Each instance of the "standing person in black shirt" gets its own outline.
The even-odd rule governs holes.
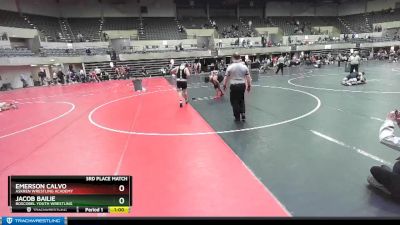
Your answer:
[[[40,79],[42,87],[44,84],[44,79],[46,78],[46,74],[44,69],[41,68],[38,74],[38,75]]]
[[[177,89],[179,96],[179,105],[182,109],[183,105],[183,100],[181,99],[184,99],[186,104],[188,104],[189,100],[189,96],[187,90],[187,80],[190,75],[190,71],[187,63],[184,63],[177,67],[170,72],[176,76],[176,81]]]

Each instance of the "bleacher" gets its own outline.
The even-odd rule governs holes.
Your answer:
[[[19,13],[15,12],[0,10],[0,26],[12,27],[23,28],[33,28],[32,25],[31,25],[25,21],[23,17],[21,17]]]
[[[139,36],[141,40],[178,40],[187,38],[186,32],[180,32],[178,28],[180,24],[187,29],[195,28],[197,29],[205,27],[212,28],[210,21],[205,17],[183,17],[178,20],[172,17],[146,17],[142,18],[134,17],[101,18],[62,18],[25,14],[21,14],[14,12],[0,10],[0,25],[14,27],[38,29],[42,40],[63,42],[80,41],[77,36],[80,32],[83,37],[83,41],[100,41],[102,38],[102,31],[107,30],[131,30],[135,29],[139,31]],[[343,33],[353,34],[360,33],[368,33],[373,31],[373,24],[390,21],[400,21],[400,9],[394,9],[368,13],[336,17],[270,17],[266,18],[256,17],[214,17],[210,20],[216,22],[220,36],[230,38],[258,36],[255,28],[260,27],[279,27],[283,30],[284,35],[305,34],[303,35],[319,34],[317,30],[310,29],[313,27],[324,26],[333,26],[338,28]],[[384,37],[388,40],[394,36],[390,32],[385,32]],[[304,27],[304,32],[296,33],[295,29]],[[150,47],[147,51],[160,51],[161,49]],[[247,26],[250,19],[252,22],[252,27]],[[300,25],[294,25],[297,20]],[[237,30],[232,25],[237,24]]]
[[[69,18],[67,20],[70,27],[73,35],[76,41],[80,41],[78,38],[78,33],[82,34],[83,38],[83,41],[100,41],[101,29],[101,19],[99,18],[87,18],[83,19],[79,18]]]
[[[143,18],[145,39],[148,40],[175,40],[186,39],[187,35],[186,36],[186,32],[179,32],[178,29],[179,20],[178,22],[175,18],[167,17],[156,17],[158,18],[153,17],[149,17],[147,18]]]
[[[376,12],[372,12],[367,14],[367,16],[371,22],[371,24],[375,23],[379,23],[391,21],[400,21],[400,9],[394,9],[393,11],[387,10]]]
[[[89,55],[86,53],[86,49],[41,49],[41,56],[50,56],[69,57],[78,56]],[[98,48],[94,49],[90,49],[91,52],[90,55],[103,55],[108,54],[108,49],[106,48]]]
[[[33,24],[33,28],[37,29],[46,37],[48,41],[55,41],[64,42],[68,41],[66,37],[62,34],[61,26],[60,25],[59,18],[53,17],[34,15],[24,15],[24,18],[27,23]]]
[[[131,70],[131,74],[134,76],[142,76],[140,72],[140,68],[141,69],[143,65],[151,77],[152,76],[160,76],[161,74],[160,69],[163,67],[167,67],[170,63],[170,59],[155,59],[151,60],[147,60],[127,61],[119,61],[117,65],[115,66],[129,66]],[[99,62],[95,63],[85,63],[86,74],[92,70],[97,67],[104,71],[108,72],[110,74],[115,74],[114,70],[110,67],[110,63],[108,62]],[[188,62],[191,63],[193,62],[195,58],[191,57],[193,58],[174,58],[175,62],[175,66],[179,65],[184,62]]]
[[[33,52],[26,48],[0,48],[0,57],[27,57],[36,55]]]
[[[211,18],[211,20],[215,21],[218,28],[218,32],[221,36],[222,37],[228,38],[247,37],[254,35],[254,31],[253,30],[249,30],[244,23],[243,23],[235,17],[217,17],[215,18]],[[232,25],[237,26],[237,29],[232,26]]]
[[[187,29],[197,29],[208,28],[212,28],[207,18],[203,17],[182,17],[184,18],[180,18],[179,20],[183,26]]]
[[[359,14],[355,15],[343,16],[339,18],[339,22],[341,20],[342,22],[339,27],[342,32],[347,33],[368,33],[372,32],[372,24],[370,24],[365,14]]]
[[[103,30],[132,30],[137,29],[139,28],[140,20],[139,18],[135,17],[128,17],[122,18],[116,17],[114,18],[110,17],[106,17],[105,19],[104,17]]]
[[[277,26],[272,23],[271,23],[269,19],[266,18],[266,19],[259,17],[241,17],[244,21],[248,23],[249,20],[253,21],[252,22],[252,26],[255,27],[275,27]]]
[[[273,25],[281,28],[285,35],[303,34],[308,35],[314,34],[318,34],[319,33],[314,33],[312,27],[327,26],[331,26],[338,27],[338,22],[336,17],[271,17],[270,20]],[[304,28],[304,32],[300,33],[296,33],[296,28]],[[297,27],[296,22],[300,22],[298,26]]]

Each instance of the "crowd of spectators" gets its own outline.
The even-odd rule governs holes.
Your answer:
[[[224,27],[221,33],[224,39],[225,38],[231,38],[248,37],[253,37],[254,35],[254,33],[252,31],[248,30],[243,30],[239,29],[239,25],[237,24],[232,24],[232,25],[228,27]],[[217,27],[216,29],[218,30]]]

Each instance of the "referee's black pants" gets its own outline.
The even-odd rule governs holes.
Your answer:
[[[359,68],[358,64],[353,64],[355,65],[351,65],[350,72],[351,74],[355,69],[355,72],[359,73],[358,72],[358,66]]]
[[[284,64],[283,63],[279,63],[278,66],[276,73],[277,74],[281,69],[281,73],[283,76],[283,72]]]
[[[234,116],[236,120],[240,120],[240,115],[241,113],[245,113],[245,98],[244,98],[246,86],[245,83],[240,83],[242,84],[231,84],[230,87],[230,100],[232,107]]]
[[[393,197],[398,198],[400,198],[400,161],[397,161],[393,167],[392,171],[379,166],[375,166],[370,169],[370,171],[373,177],[388,190],[389,190]]]

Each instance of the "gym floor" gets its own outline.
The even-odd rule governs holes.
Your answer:
[[[383,194],[368,187],[366,180],[371,166],[385,164],[392,166],[399,153],[379,143],[378,131],[388,112],[399,106],[400,94],[396,84],[400,81],[400,64],[372,61],[361,64],[360,71],[366,72],[367,84],[359,86],[343,86],[339,83],[346,74],[343,66],[328,65],[318,69],[311,67],[299,67],[285,68],[284,76],[276,75],[270,70],[255,80],[252,91],[246,95],[247,122],[234,123],[228,93],[221,99],[211,99],[215,92],[210,84],[205,84],[202,76],[191,76],[189,86],[190,104],[180,108],[171,78],[149,78],[142,81],[146,91],[141,93],[132,91],[132,82],[127,80],[65,86],[29,88],[0,93],[0,100],[14,100],[19,102],[19,109],[0,112],[0,148],[2,152],[0,160],[0,199],[7,199],[7,175],[132,175],[134,180],[132,216],[399,216],[400,205]],[[1,201],[0,214],[11,215],[5,201]]]

